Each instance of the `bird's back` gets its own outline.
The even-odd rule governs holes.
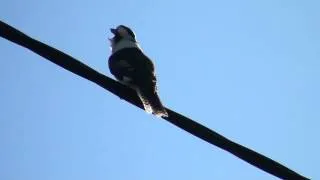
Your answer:
[[[123,76],[127,76],[132,78],[135,81],[143,80],[144,81],[150,80],[155,82],[156,78],[155,80],[154,66],[152,62],[140,49],[136,48],[126,48],[118,51],[112,54],[109,58],[109,65],[110,71],[117,79],[121,80]],[[125,64],[123,63],[127,63],[127,67]]]

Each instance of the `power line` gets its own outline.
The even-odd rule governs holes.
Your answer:
[[[28,36],[16,29],[5,23],[0,20],[0,36],[10,41],[26,48],[54,63],[61,67],[90,81],[95,83],[105,89],[136,106],[143,109],[143,107],[135,92],[131,89],[104,75],[96,71],[83,63],[68,55],[58,50],[32,38]],[[184,116],[169,109],[167,109],[169,116],[165,120],[181,128],[197,137],[202,139],[207,142],[231,153],[241,159],[262,170],[282,179],[302,180],[307,178],[295,172],[275,161],[267,157],[228,139],[208,128]]]

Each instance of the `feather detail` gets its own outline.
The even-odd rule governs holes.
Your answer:
[[[139,97],[143,105],[145,110],[147,113],[151,113],[157,116],[158,117],[168,117],[168,113],[167,112],[163,106],[157,93],[157,92],[152,91],[144,89],[137,88],[136,90]]]

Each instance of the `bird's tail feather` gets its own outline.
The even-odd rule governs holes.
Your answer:
[[[168,114],[166,110],[162,104],[158,95],[156,91],[141,89],[137,89],[137,93],[141,100],[145,110],[147,113],[151,113],[159,117],[168,117]]]

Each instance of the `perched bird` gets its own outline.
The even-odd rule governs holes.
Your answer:
[[[114,35],[114,37],[109,39],[111,44],[111,49],[112,53],[109,59],[109,68],[111,72],[116,78],[119,82],[132,88],[136,91],[143,105],[146,112],[151,113],[159,117],[167,117],[168,114],[163,106],[157,93],[157,80],[155,74],[155,70],[154,66],[152,62],[143,52],[136,39],[134,32],[129,28],[123,25],[119,25],[116,29],[111,28],[110,30]]]

